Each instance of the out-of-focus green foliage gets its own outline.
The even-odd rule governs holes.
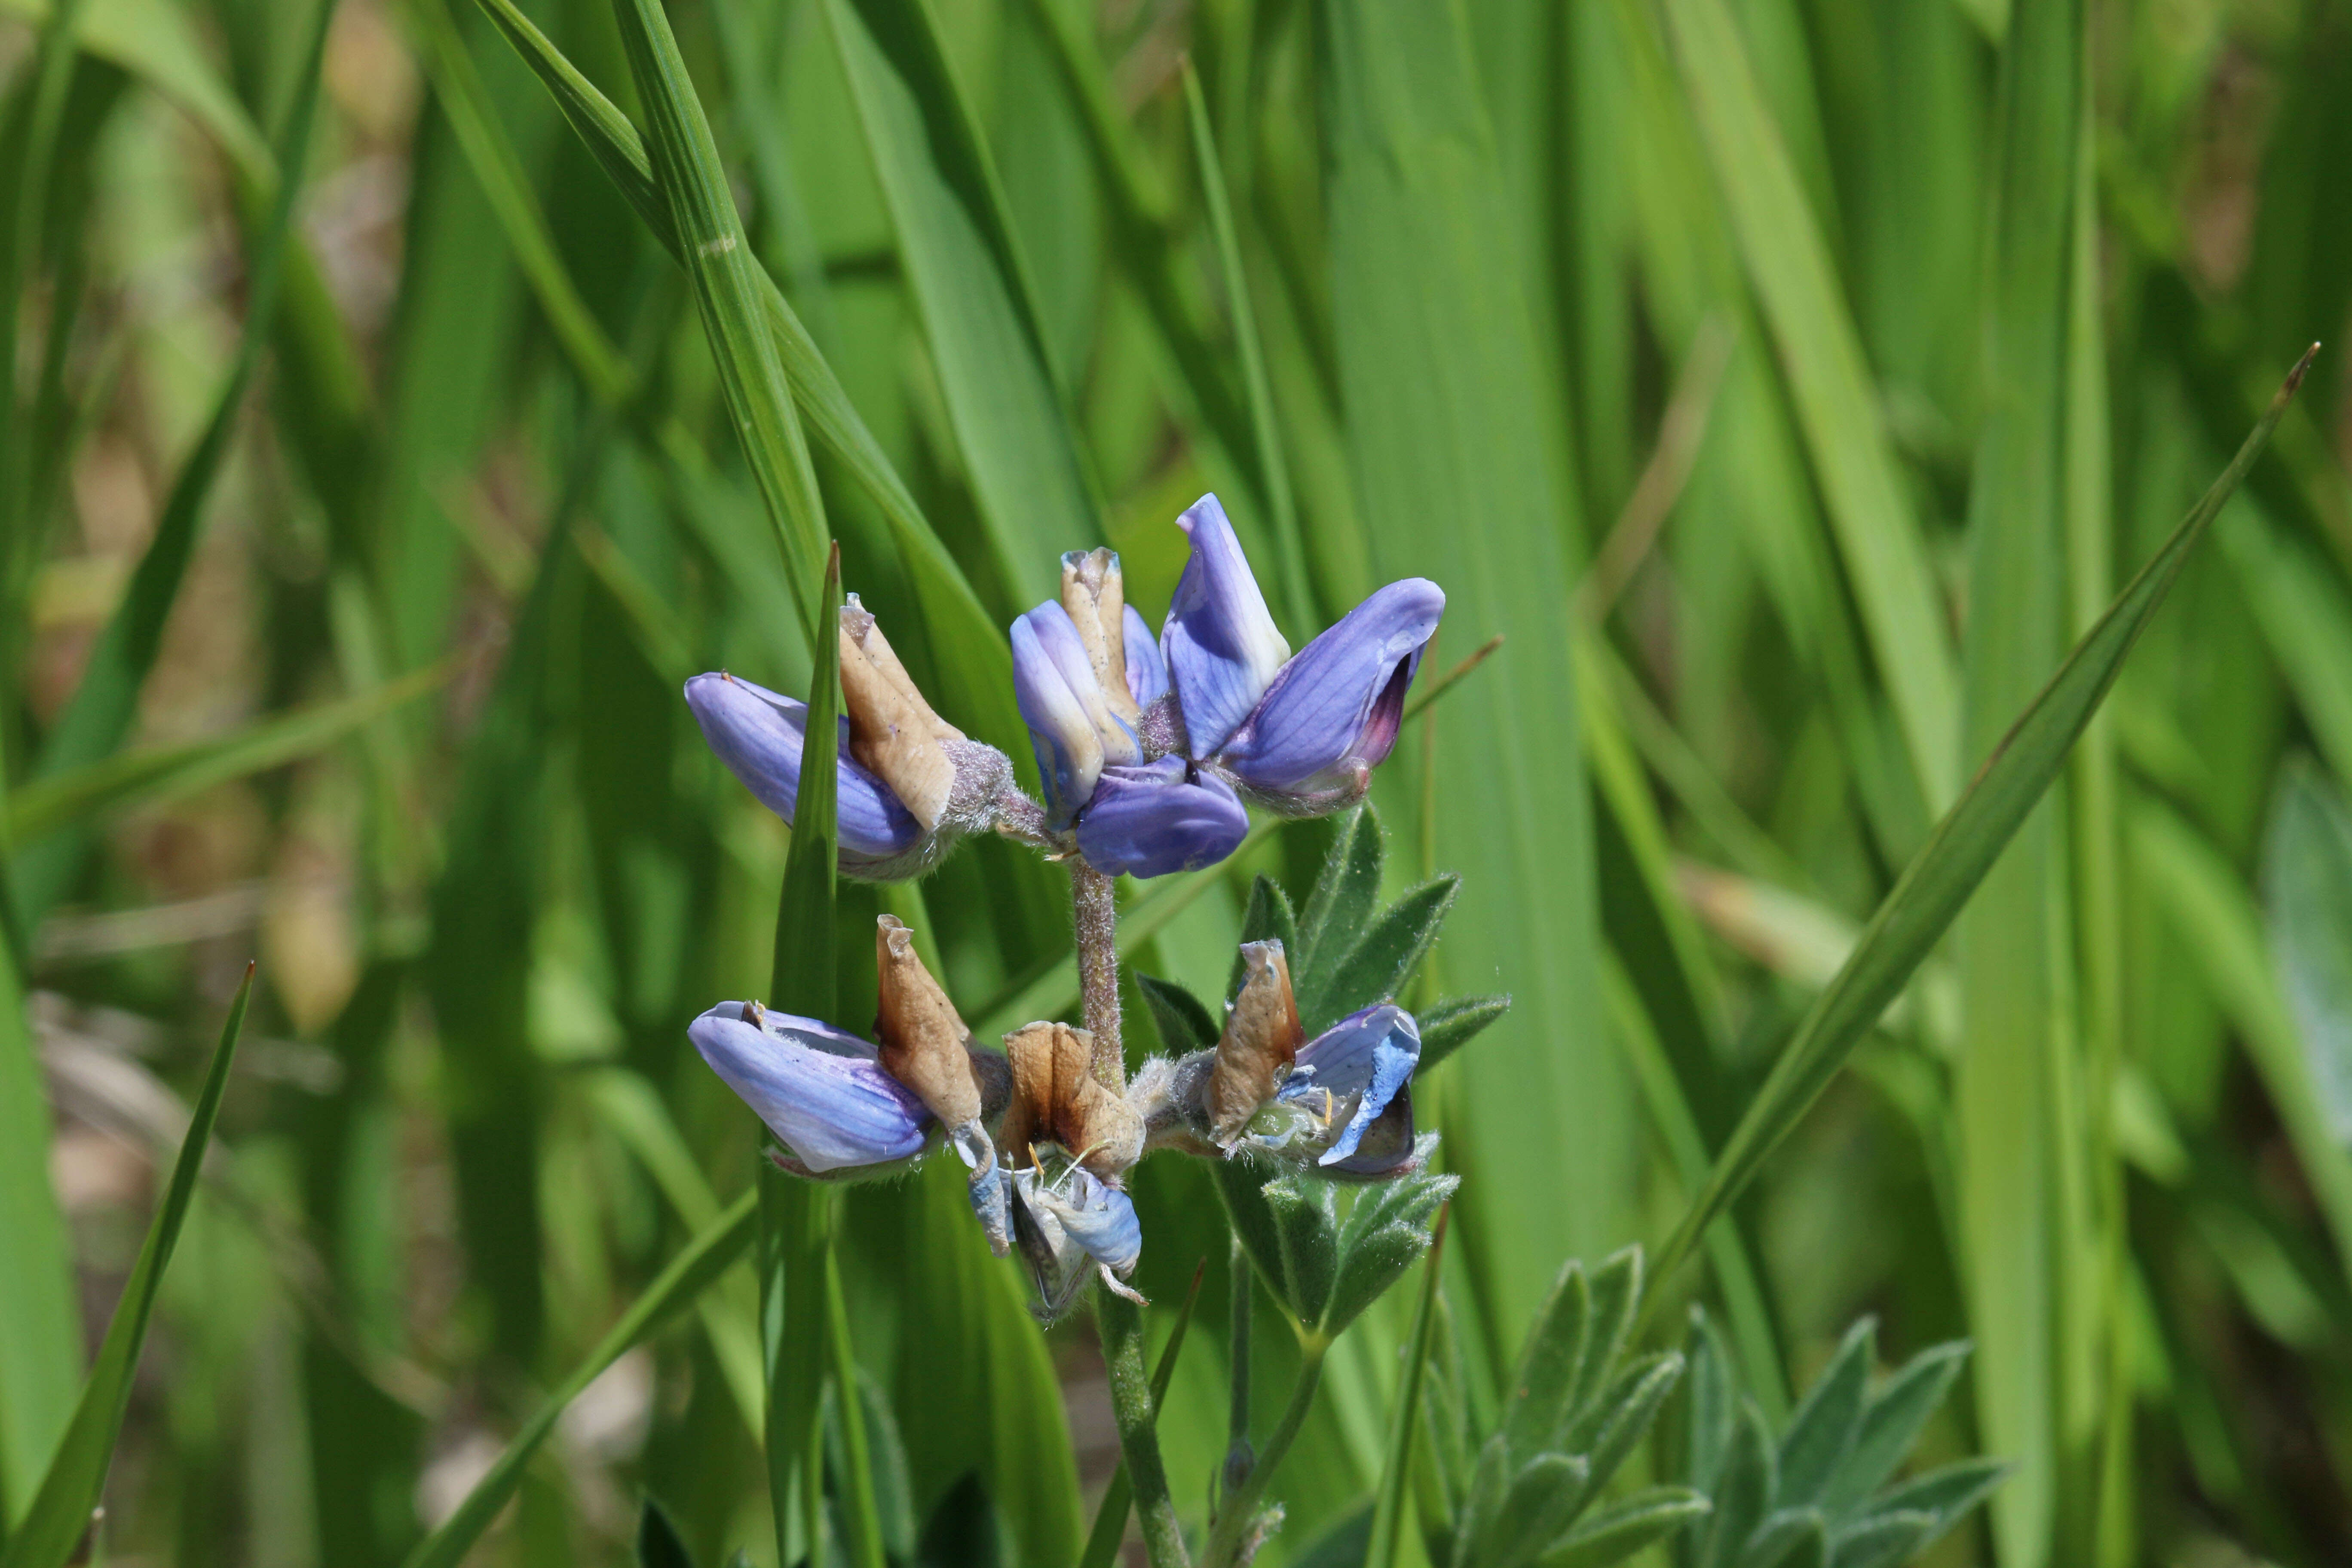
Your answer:
[[[1118,1456],[1090,1329],[1039,1330],[971,1226],[954,1163],[835,1194],[756,1182],[758,1129],[687,1045],[686,1021],[729,996],[872,1017],[874,917],[895,914],[983,1035],[1077,1005],[1059,873],[990,840],[912,887],[824,887],[825,812],[790,837],[704,750],[678,684],[703,668],[809,691],[828,551],[945,718],[1030,769],[1002,628],[1050,588],[1059,551],[1108,542],[1154,623],[1184,562],[1175,513],[1218,490],[1295,647],[1384,580],[1430,575],[1450,601],[1419,695],[1497,635],[1501,647],[1408,721],[1370,816],[1259,826],[1225,866],[1121,889],[1132,1053],[1213,1039],[1243,931],[1289,941],[1307,1028],[1401,983],[1425,1046],[1415,1108],[1454,1194],[1441,1262],[1381,1295],[1339,1264],[1411,1268],[1439,1187],[1265,1195],[1269,1287],[1239,1289],[1216,1176],[1192,1161],[1141,1167],[1143,1335],[1164,1345],[1197,1269],[1210,1307],[1163,1371],[1155,1426],[1189,1529],[1236,1435],[1230,1362],[1248,1346],[1240,1433],[1264,1444],[1315,1358],[1265,1563],[1790,1561],[2094,1565],[2352,1555],[2352,421],[2331,347],[2232,500],[2179,528],[2305,349],[2352,315],[2352,9],[2342,0],[0,0],[0,1527],[8,1563],[70,1552],[102,1480],[107,1557],[204,1565],[776,1562],[824,1539],[849,1562],[1074,1563]],[[1314,1280],[1282,1273],[1284,1234],[1333,1242]],[[257,955],[239,1050],[210,1047]],[[1636,1312],[1628,1246],[1660,1260]]]

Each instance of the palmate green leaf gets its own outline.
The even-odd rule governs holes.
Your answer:
[[[245,319],[234,357],[194,446],[180,466],[154,531],[118,606],[89,658],[79,682],[44,742],[29,777],[39,782],[95,763],[115,752],[131,726],[140,690],[159,655],[165,623],[192,559],[208,499],[236,432],[237,415],[270,331],[299,179],[282,180],[256,245]],[[81,856],[81,840],[75,838],[45,843],[16,858],[10,872],[21,926],[30,931],[65,892]],[[307,51],[278,149],[280,167],[301,168],[318,98],[320,66],[334,0],[316,0]]]
[[[1537,359],[1537,335],[1515,252],[1496,238],[1511,230],[1506,187],[1461,8],[1402,0],[1331,0],[1318,9],[1318,59],[1339,382],[1350,467],[1377,575],[1423,574],[1444,586],[1455,635],[1507,638],[1476,679],[1448,697],[1434,762],[1435,842],[1423,852],[1464,878],[1446,946],[1474,977],[1507,976],[1518,1005],[1488,1047],[1454,1069],[1462,1093],[1447,1155],[1475,1189],[1577,1193],[1576,1204],[1469,1206],[1459,1216],[1485,1321],[1514,1336],[1538,1308],[1560,1257],[1596,1253],[1625,1230],[1635,1140],[1625,1073],[1608,1052],[1561,1044],[1597,1041],[1601,1026],[1589,797],[1583,787],[1567,600],[1574,582],[1563,542],[1579,534],[1573,489],[1560,484],[1550,379]]]
[[[1926,1423],[1944,1401],[1968,1359],[1971,1346],[1964,1341],[1935,1345],[1919,1352],[1870,1397],[1849,1449],[1814,1499],[1832,1519],[1842,1521],[1857,1510],[1890,1478],[1911,1450]]]
[[[520,1488],[525,1469],[567,1405],[603,1371],[710,1286],[751,1243],[755,1230],[754,1194],[748,1191],[681,1249],[516,1434],[454,1513],[408,1554],[403,1568],[457,1568]]]
[[[1715,1508],[1706,1523],[1704,1543],[1692,1560],[1696,1568],[1744,1568],[1743,1548],[1769,1510],[1777,1485],[1773,1447],[1762,1418],[1752,1401],[1742,1401],[1733,1424],[1721,1468],[1709,1494]]]
[[[1297,998],[1302,1025],[1310,1039],[1351,1012],[1398,994],[1433,945],[1461,886],[1460,878],[1446,874],[1410,890],[1375,918],[1352,949],[1328,966],[1311,969]]]
[[[1718,0],[1659,0],[1675,65],[1757,300],[1771,333],[1874,657],[1886,685],[1926,800],[1940,811],[1958,782],[1959,685],[1922,537],[1878,411],[1880,405],[1843,294],[1792,159],[1771,117],[1728,9]],[[1645,26],[1627,2],[1632,26]]]
[[[1066,409],[1029,282],[977,124],[950,68],[926,0],[828,0],[824,8],[898,238],[905,276],[924,330],[964,470],[1008,584],[1025,602],[1052,595],[1061,552],[1089,547],[1100,539],[1099,507]]]
[[[1806,1393],[1781,1437],[1777,1456],[1780,1482],[1777,1499],[1784,1506],[1812,1506],[1822,1503],[1824,1491],[1853,1447],[1864,1419],[1868,1381],[1874,1363],[1875,1321],[1866,1317],[1851,1327],[1834,1355]]]
[[[253,967],[249,963],[228,1014],[170,1177],[70,1420],[24,1514],[0,1551],[0,1568],[60,1568],[70,1560],[92,1522],[123,1422],[157,1295],[183,1229],[215,1127],[252,988]]]
[[[68,1235],[50,1177],[51,1129],[48,1104],[13,948],[0,940],[0,1252],[12,1261],[0,1277],[0,1541],[28,1509],[58,1440],[73,1415],[82,1358],[82,1333]]]
[[[1509,1010],[1512,999],[1506,994],[1450,998],[1418,1016],[1423,1047],[1417,1071],[1424,1074],[1456,1052]]]
[[[820,583],[828,535],[824,510],[794,404],[766,318],[761,279],[715,142],[658,0],[615,0],[614,13],[647,123],[646,147],[656,184],[665,196],[729,411],[772,523],[810,647],[833,637],[833,626],[820,615]]]
[[[1238,944],[1269,941],[1281,942],[1286,953],[1298,951],[1302,947],[1297,922],[1286,892],[1269,878],[1262,874],[1254,879],[1250,897],[1244,908]],[[1228,1007],[1238,994],[1248,973],[1246,962],[1237,951],[1230,969],[1224,1001]]]
[[[1777,1509],[1757,1527],[1740,1553],[1741,1568],[1826,1568],[1828,1553],[1827,1525],[1819,1511],[1809,1508]]]
[[[1432,1244],[1431,1220],[1461,1184],[1459,1177],[1421,1172],[1373,1186],[1358,1195],[1339,1230],[1337,1275],[1318,1326],[1325,1338],[1336,1337],[1427,1252]]]
[[[1801,1022],[1709,1175],[1707,1183],[1661,1252],[1662,1275],[1685,1258],[1709,1222],[1743,1190],[1764,1159],[1794,1125],[1937,942],[2056,773],[2204,530],[2263,449],[2316,351],[2316,345],[2298,364],[2233,460],[2082,641],[2008,733],[1876,911],[1853,952]]]
[[[1340,819],[1331,849],[1297,922],[1298,939],[1289,959],[1295,977],[1314,971],[1319,963],[1331,963],[1354,948],[1377,910],[1384,857],[1383,836],[1376,815],[1368,802],[1353,809]]]
[[[1685,1487],[1652,1487],[1579,1522],[1545,1560],[1549,1568],[1606,1568],[1705,1519],[1712,1505],[1703,1494]]]
[[[36,780],[13,792],[7,803],[9,827],[19,845],[68,828],[86,826],[121,811],[169,802],[315,754],[447,681],[460,666],[452,658],[368,690],[259,721],[216,738],[115,754],[104,760]]]

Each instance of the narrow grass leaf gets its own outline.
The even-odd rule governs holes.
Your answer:
[[[68,1235],[50,1177],[51,1131],[47,1098],[26,1013],[26,1000],[11,944],[0,940],[0,1254],[12,1261],[0,1278],[0,1539],[28,1510],[60,1436],[73,1416],[83,1354],[79,1312]]]
[[[2316,345],[2297,365],[2230,465],[2126,587],[2013,726],[1876,911],[1855,948],[1801,1022],[1659,1258],[1661,1278],[1684,1258],[1709,1222],[1739,1194],[1934,947],[2055,774],[2204,530],[2260,454],[2316,352]]]
[[[1793,161],[1768,107],[1729,8],[1719,0],[1659,0],[1674,58],[1754,293],[1770,331],[1869,640],[1931,811],[1949,803],[1958,778],[1959,690],[1952,653],[1921,532],[1882,422],[1879,400],[1830,254]]]
[[[184,1225],[217,1117],[252,988],[253,967],[249,963],[228,1014],[170,1177],[72,1416],[24,1516],[0,1552],[0,1568],[60,1568],[72,1558],[93,1521],[125,1415],[157,1296]]]
[[[1579,1193],[1579,1204],[1463,1211],[1461,1247],[1490,1340],[1514,1342],[1544,1297],[1559,1258],[1598,1250],[1627,1229],[1635,1147],[1625,1073],[1606,1052],[1559,1050],[1559,1040],[1596,1038],[1601,1026],[1590,805],[1583,778],[1568,602],[1574,581],[1566,542],[1580,532],[1551,423],[1555,388],[1537,356],[1535,326],[1515,253],[1496,238],[1512,231],[1505,179],[1462,9],[1392,1],[1331,3],[1318,8],[1318,59],[1339,389],[1351,471],[1379,574],[1422,574],[1444,587],[1449,622],[1470,636],[1507,637],[1477,679],[1449,697],[1433,771],[1444,810],[1423,851],[1464,879],[1445,951],[1454,980],[1485,985],[1489,973],[1508,978],[1518,1005],[1486,1047],[1457,1068],[1462,1117],[1447,1152],[1474,1188]]]
[[[98,762],[119,747],[135,715],[138,695],[159,655],[164,625],[187,572],[211,490],[231,445],[243,400],[269,333],[299,179],[282,180],[258,239],[238,346],[198,439],[176,474],[152,535],[123,595],[84,667],[82,678],[45,740],[30,776],[40,781]],[[66,891],[79,862],[83,842],[76,837],[45,844],[17,858],[11,869],[19,921],[28,931]],[[289,171],[301,168],[319,94],[320,61],[335,0],[316,0],[294,99],[279,142],[278,163]]]
[[[1009,584],[1024,604],[1053,593],[1061,552],[1090,546],[1101,537],[1098,510],[995,176],[970,108],[950,69],[926,0],[827,0],[824,8],[898,238],[905,276],[923,326],[968,480]]]
[[[716,1281],[751,1241],[755,1227],[755,1194],[747,1192],[680,1250],[510,1440],[452,1515],[410,1552],[403,1568],[457,1568],[520,1485],[526,1468],[564,1410],[603,1371]]]
[[[175,801],[205,789],[312,756],[447,681],[460,666],[452,658],[365,691],[258,721],[217,738],[130,752],[30,782],[11,794],[7,805],[10,829],[19,845],[69,828],[85,827],[126,810]]]
[[[808,451],[767,317],[761,270],[751,251],[717,146],[659,0],[615,0],[614,12],[647,122],[646,146],[656,183],[667,200],[678,255],[688,274],[729,411],[771,519],[812,650],[834,635],[819,606],[827,529]]]

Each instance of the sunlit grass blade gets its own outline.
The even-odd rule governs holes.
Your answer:
[[[47,1095],[26,1014],[25,992],[10,944],[0,940],[0,1253],[11,1260],[0,1283],[0,1541],[28,1509],[58,1439],[72,1417],[82,1362],[81,1327],[68,1237],[50,1173],[51,1127]]]
[[[526,174],[499,123],[487,88],[448,9],[451,0],[407,0],[405,10],[423,44],[420,59],[442,112],[446,115],[476,177],[490,203],[551,328],[595,395],[604,402],[616,401],[625,394],[631,378],[626,363],[611,343],[570,278]]]
[[[1591,815],[1583,777],[1568,603],[1574,581],[1566,542],[1580,537],[1572,481],[1563,488],[1548,420],[1553,397],[1508,233],[1507,190],[1460,7],[1334,2],[1321,7],[1320,85],[1334,310],[1349,459],[1373,556],[1389,574],[1419,573],[1443,584],[1454,637],[1507,637],[1487,666],[1447,700],[1436,756],[1435,865],[1461,872],[1464,888],[1439,963],[1506,977],[1516,1005],[1480,1044],[1448,1068],[1463,1090],[1445,1149],[1472,1190],[1577,1192],[1578,1203],[1498,1210],[1466,1205],[1455,1217],[1479,1311],[1496,1342],[1514,1342],[1564,1256],[1598,1251],[1625,1233],[1635,1147],[1626,1075],[1606,1053],[1553,1049],[1560,1038],[1597,1039],[1601,1026]]]
[[[716,1281],[751,1242],[755,1227],[754,1195],[747,1192],[680,1250],[510,1440],[453,1514],[409,1553],[403,1568],[457,1568],[513,1496],[528,1466],[564,1410],[594,1378]]]
[[[252,988],[253,967],[249,963],[233,1002],[170,1177],[72,1416],[24,1516],[0,1552],[0,1568],[59,1568],[73,1558],[93,1520],[131,1398],[131,1388],[160,1287],[182,1233],[218,1113]]]
[[[1034,771],[1024,732],[1012,697],[1010,654],[1003,637],[935,532],[798,316],[762,270],[755,279],[780,360],[811,435],[837,458],[875,503],[888,525],[939,650],[940,691],[932,694],[943,715],[1011,755],[1025,778]],[[548,90],[593,156],[671,255],[683,258],[668,209],[655,184],[644,143],[625,116],[574,68],[509,0],[480,0],[484,9]]]
[[[1296,637],[1303,640],[1317,629],[1296,507],[1243,260],[1209,113],[1195,69],[1186,61],[1183,79],[1194,153],[1234,325],[1234,344],[1240,360],[1261,489],[1267,502],[1282,592]]]
[[[1101,536],[1098,508],[993,170],[975,121],[951,70],[926,0],[827,0],[824,7],[879,184],[896,228],[900,262],[924,331],[968,480],[1010,587],[1026,603],[1052,592],[1062,551],[1087,548]]]
[[[460,666],[453,658],[363,692],[255,721],[218,738],[122,752],[27,784],[9,795],[8,819],[16,842],[22,845],[62,830],[88,826],[124,810],[172,802],[214,786],[311,756],[446,682]]]
[[[667,204],[679,258],[688,271],[729,410],[772,523],[810,646],[833,634],[819,614],[820,580],[829,532],[800,423],[766,317],[761,268],[752,256],[715,142],[659,0],[615,0],[614,13],[648,126],[645,142],[651,168]]]
[[[1758,302],[1771,332],[1869,640],[1931,810],[1941,810],[1958,784],[1959,697],[1957,671],[1918,522],[1883,426],[1877,395],[1834,268],[1788,148],[1768,109],[1729,10],[1717,0],[1659,0],[1673,55]]]
[[[100,761],[119,747],[134,716],[139,692],[159,655],[165,619],[184,579],[209,497],[236,431],[237,416],[268,334],[299,180],[283,180],[257,245],[244,323],[234,358],[197,442],[179,468],[150,542],[63,711],[45,739],[30,777],[39,781]],[[18,857],[11,869],[19,921],[29,931],[65,892],[80,860],[79,838],[56,840]],[[319,94],[320,68],[334,0],[317,0],[296,91],[278,143],[278,163],[289,170],[301,167]]]
[[[2074,944],[2059,918],[2067,882],[2055,807],[2027,813],[1958,917],[1955,936],[1963,1035],[1954,1076],[1965,1286],[1979,1353],[1971,1379],[1986,1446],[2018,1467],[1991,1506],[2001,1562],[2034,1568],[2063,1541],[2060,1561],[2080,1560],[2082,1511],[2067,1500],[2091,1496],[2088,1447],[2097,1412],[2089,1388],[2099,1328],[2084,1317],[2096,1246],[2088,1230],[2079,1050],[2072,1018],[2062,1014]],[[1995,120],[1993,239],[1984,310],[1990,394],[1969,492],[1969,582],[1961,718],[1967,755],[1990,752],[2057,660],[2065,640],[2065,458],[2075,135],[2080,127],[2082,7],[2055,1],[2021,12],[2002,53]]]
[[[1707,1224],[1738,1196],[1935,946],[2056,773],[2206,527],[2256,459],[2318,350],[2316,344],[2293,370],[2268,411],[2229,465],[2155,555],[2139,572],[2016,722],[1880,906],[1855,949],[1797,1027],[1682,1222],[1660,1252],[1659,1277],[1685,1258]]]
[[[1116,1469],[1103,1495],[1078,1563],[1080,1568],[1109,1568],[1118,1551],[1132,1504],[1132,1489],[1124,1461]],[[1150,1376],[1150,1390],[1155,1409],[1163,1402],[1197,1302],[1205,1271],[1205,1260],[1196,1272]]]
[[[814,1559],[821,1552],[824,1502],[822,1407],[835,1315],[828,1289],[835,1194],[785,1175],[763,1157],[759,1167],[761,1340],[766,1376],[766,1464],[780,1561],[789,1561],[793,1500],[800,1501],[803,1551]],[[828,1019],[836,1013],[837,763],[838,760],[840,559],[837,544],[829,552],[821,590],[819,623],[829,634],[814,644],[801,772],[777,917],[769,1003],[787,1013]],[[842,1382],[844,1424],[856,1420],[853,1383]],[[859,1550],[876,1541],[868,1490]]]

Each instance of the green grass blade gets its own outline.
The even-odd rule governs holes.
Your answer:
[[[1424,574],[1444,587],[1452,638],[1507,637],[1479,676],[1448,698],[1435,755],[1437,863],[1463,874],[1443,959],[1507,977],[1516,1003],[1486,1040],[1454,1064],[1463,1116],[1446,1152],[1475,1190],[1577,1192],[1578,1204],[1461,1211],[1462,1248],[1492,1341],[1514,1343],[1564,1256],[1596,1253],[1626,1232],[1634,1148],[1629,1084],[1606,1053],[1553,1049],[1558,1040],[1598,1038],[1600,1018],[1591,813],[1580,752],[1569,601],[1574,581],[1563,541],[1579,536],[1572,494],[1559,487],[1546,412],[1551,400],[1513,253],[1497,240],[1510,230],[1505,184],[1460,8],[1402,3],[1335,4],[1325,5],[1322,90],[1340,390],[1351,466],[1373,555],[1385,573]]]
[[[1833,266],[1793,161],[1768,107],[1728,8],[1719,0],[1659,0],[1674,58],[1751,286],[1772,336],[1868,637],[1930,810],[1941,812],[1958,783],[1959,694],[1942,608],[1916,516],[1882,424],[1877,395]]]
[[[162,1279],[179,1240],[215,1123],[252,987],[253,966],[249,963],[231,1006],[170,1178],[70,1421],[23,1519],[0,1553],[0,1568],[62,1568],[89,1529],[131,1398],[131,1387]]]
[[[0,1287],[0,1539],[27,1510],[58,1440],[73,1415],[82,1359],[81,1330],[68,1236],[50,1179],[51,1129],[47,1098],[13,949],[0,941],[0,1255],[11,1259]]]
[[[1123,1459],[1108,1482],[1078,1561],[1078,1568],[1108,1568],[1117,1557],[1132,1504],[1132,1486]],[[1155,1414],[1164,1400],[1198,1300],[1206,1263],[1197,1269],[1176,1320],[1151,1373],[1150,1387]]]
[[[1240,358],[1261,489],[1267,501],[1283,594],[1295,632],[1303,638],[1316,627],[1296,504],[1276,423],[1272,393],[1213,128],[1197,74],[1188,59],[1182,73],[1194,152],[1233,321],[1235,344]]]
[[[1798,1026],[1687,1213],[1660,1253],[1659,1278],[1685,1258],[1707,1224],[1738,1196],[1935,946],[2053,777],[2205,529],[2259,456],[2316,353],[2316,344],[2297,365],[2229,466],[2086,636],[2007,734],[1874,914],[1858,945]]]
[[[446,682],[460,666],[447,659],[367,691],[253,722],[218,738],[125,752],[29,783],[12,793],[6,802],[11,830],[19,845],[67,829],[84,827],[127,809],[173,801],[221,784],[311,756]]]
[[[449,0],[408,0],[405,12],[422,39],[421,62],[436,99],[503,230],[552,331],[600,402],[616,402],[625,395],[631,378],[627,366],[573,285],[525,173],[499,121],[488,91],[448,9]]]
[[[818,605],[827,532],[822,501],[784,370],[769,328],[761,270],[751,251],[717,146],[659,0],[615,0],[614,12],[649,127],[645,142],[656,183],[667,198],[679,258],[688,271],[728,407],[772,524],[811,648],[834,636]]]
[[[2092,1416],[2079,1380],[2094,1358],[2082,1324],[2081,1262],[2097,1256],[2078,1201],[2084,1195],[2078,1048],[2071,1018],[2060,1022],[2071,938],[2056,919],[2066,883],[2055,807],[2029,812],[1958,917],[1955,939],[1963,1034],[1954,1076],[1965,1286],[1979,1353],[1972,1380],[1985,1446],[2018,1466],[1992,1506],[2001,1563],[2029,1568],[2048,1562],[2064,1499],[2090,1496],[2082,1420]],[[2082,8],[2058,2],[2022,11],[2002,54],[1995,162],[1997,197],[1986,321],[1990,395],[1969,491],[1969,581],[1962,694],[1967,754],[1989,752],[2058,659],[2063,645],[2064,483],[2070,289]]]
[[[563,1410],[595,1377],[717,1280],[751,1242],[754,1230],[754,1195],[747,1192],[680,1250],[523,1426],[452,1515],[407,1555],[403,1568],[457,1568],[520,1487],[527,1466],[551,1433]]]
[[[1012,693],[1010,653],[1002,633],[935,532],[804,326],[763,271],[757,275],[769,330],[809,431],[874,501],[888,525],[938,651],[939,690],[929,694],[944,716],[1013,757],[1016,768],[1034,784],[1034,763]],[[673,256],[679,256],[676,229],[653,178],[644,144],[626,117],[565,58],[510,0],[480,0],[484,9],[548,90],[593,156]]]
[[[1097,543],[1102,531],[1090,479],[1066,408],[992,168],[923,0],[826,0],[824,11],[898,241],[902,268],[931,351],[940,387],[970,485],[1008,584],[1024,604],[1054,592],[1060,552]]]
[[[238,347],[202,433],[177,474],[152,536],[75,690],[41,748],[30,777],[38,781],[100,761],[118,748],[134,716],[138,695],[159,654],[164,624],[188,569],[207,500],[235,435],[239,410],[269,331],[299,180],[283,180],[255,249],[254,270]],[[81,841],[56,840],[18,858],[11,868],[19,921],[29,932],[66,889],[80,859]],[[289,170],[301,167],[319,94],[320,67],[335,0],[317,0],[298,89],[280,140],[278,163]]]

